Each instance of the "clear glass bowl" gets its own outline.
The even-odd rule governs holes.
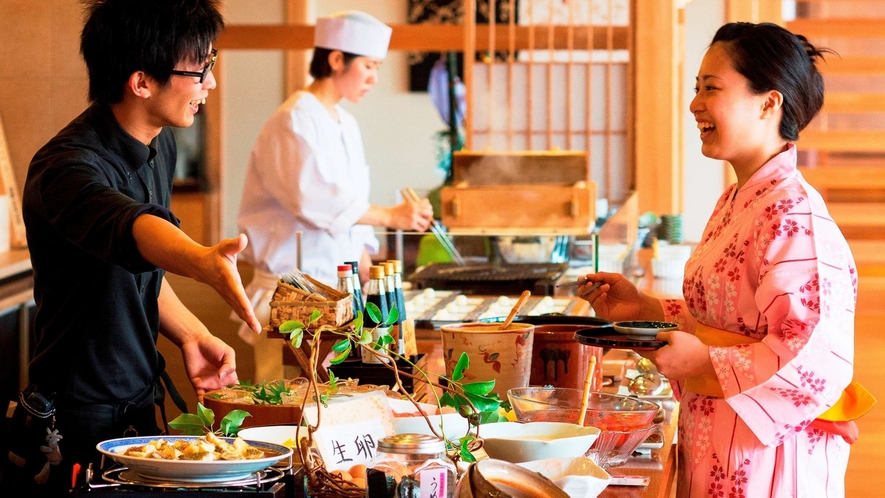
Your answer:
[[[602,431],[594,443],[585,455],[603,469],[616,466],[623,465],[636,449],[656,430],[654,426],[628,431]]]
[[[519,422],[540,421],[578,423],[583,392],[579,389],[550,387],[527,387],[510,389],[507,394]],[[627,396],[597,392],[590,392],[589,396],[584,425],[597,427],[603,431],[629,431],[651,426],[653,420],[660,407],[654,403]]]
[[[602,431],[597,439],[586,455],[603,468],[623,464],[632,453],[653,431],[653,420],[660,408],[657,404],[627,396],[597,392],[590,392],[584,425],[597,427]],[[512,388],[508,392],[508,397],[519,422],[543,421],[578,423],[583,392],[577,389],[549,387]]]

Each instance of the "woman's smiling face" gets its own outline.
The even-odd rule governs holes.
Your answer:
[[[696,94],[690,105],[690,109],[696,120],[702,143],[701,152],[707,157],[729,161],[736,168],[749,161],[748,167],[757,161],[758,150],[771,140],[771,122],[765,118],[769,93],[755,94],[751,92],[748,80],[734,69],[730,55],[723,43],[714,43],[704,57],[696,81]]]

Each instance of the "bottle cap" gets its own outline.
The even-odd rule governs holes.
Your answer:
[[[344,272],[344,271],[348,272],[352,272],[352,268],[350,264],[344,264],[342,265],[338,265],[337,267],[337,271],[340,272]]]
[[[385,270],[385,274],[388,276],[393,276],[395,273],[395,269],[393,263],[389,262],[385,262],[381,264],[384,266]]]
[[[391,453],[411,454],[416,453],[440,453],[445,451],[445,442],[440,438],[431,435],[406,433],[388,436],[379,441],[376,450]]]
[[[374,265],[369,268],[369,275],[370,279],[377,279],[381,278],[381,279],[385,278],[386,271],[384,267],[380,265]]]
[[[388,260],[389,263],[393,263],[395,272],[398,273],[402,273],[403,269],[402,270],[403,265],[401,260]]]

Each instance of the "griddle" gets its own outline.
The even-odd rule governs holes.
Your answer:
[[[407,278],[417,289],[430,288],[445,290],[459,290],[465,294],[496,294],[507,295],[520,294],[525,290],[530,290],[535,295],[552,295],[554,283],[568,270],[568,263],[472,263],[462,266],[452,263],[431,263],[419,269]]]

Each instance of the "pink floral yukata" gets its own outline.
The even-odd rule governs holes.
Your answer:
[[[857,282],[855,265],[846,241],[831,218],[819,193],[806,183],[796,168],[795,145],[769,161],[735,194],[736,184],[729,188],[718,201],[701,241],[685,267],[684,300],[662,300],[666,318],[678,322],[682,330],[693,332],[697,322],[762,341],[733,347],[710,347],[710,353],[725,399],[684,392],[681,400],[679,427],[679,496],[702,497],[844,497],[844,480],[850,446],[840,437],[805,426],[835,403],[853,377],[854,321]]]

